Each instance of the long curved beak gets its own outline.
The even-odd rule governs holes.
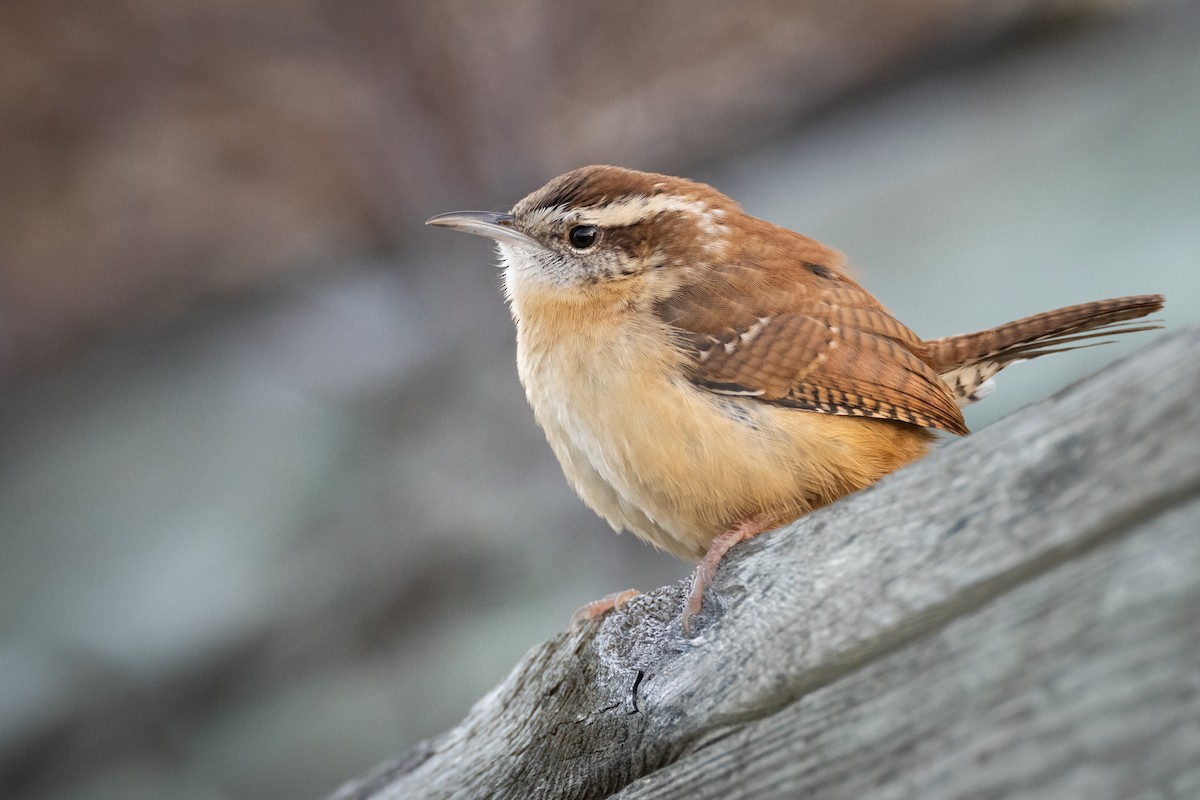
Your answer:
[[[514,227],[514,219],[511,214],[498,212],[472,211],[461,211],[437,215],[427,220],[426,224],[486,237],[524,247],[537,246],[537,242]]]

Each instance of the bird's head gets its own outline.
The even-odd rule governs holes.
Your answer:
[[[721,255],[729,240],[731,222],[742,216],[739,205],[709,186],[680,178],[608,166],[589,166],[565,173],[521,200],[508,212],[455,212],[434,217],[427,223],[494,239],[505,268],[505,288],[511,301],[549,295],[560,301],[586,303],[618,293],[631,301],[660,299]]]

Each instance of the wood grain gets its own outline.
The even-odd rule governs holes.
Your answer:
[[[678,619],[685,588],[682,583],[648,593],[601,622],[540,644],[454,728],[336,792],[337,800],[398,798],[937,797],[1195,797],[1200,781],[1200,330],[1170,335],[1083,383],[961,441],[956,441],[865,491],[734,550],[724,563],[693,640],[681,637]]]

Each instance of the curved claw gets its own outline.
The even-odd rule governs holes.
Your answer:
[[[691,634],[690,619],[701,611],[704,592],[710,583],[715,579],[716,571],[715,561],[711,566],[706,560],[697,566],[692,575],[691,588],[681,616],[681,624],[684,635],[690,638]]]
[[[631,599],[639,594],[638,590],[632,588],[612,593],[604,597],[586,604],[574,612],[570,620],[570,629],[575,630],[584,623],[614,610],[618,610],[622,607]]]

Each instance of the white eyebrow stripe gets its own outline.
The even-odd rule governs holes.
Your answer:
[[[705,250],[718,251],[726,247],[728,229],[725,221],[726,211],[722,208],[712,208],[705,201],[669,194],[627,196],[593,207],[574,208],[564,205],[538,209],[528,212],[526,225],[533,228],[569,222],[573,224],[590,224],[605,227],[615,228],[633,225],[664,212],[682,212],[694,215],[701,229],[708,237]]]
[[[593,208],[584,208],[579,210],[579,221],[584,223],[616,227],[632,225],[656,214],[664,212],[677,211],[692,213],[702,218],[709,218],[713,211],[703,201],[686,199],[677,195],[660,194],[658,195],[639,195],[631,196]]]

